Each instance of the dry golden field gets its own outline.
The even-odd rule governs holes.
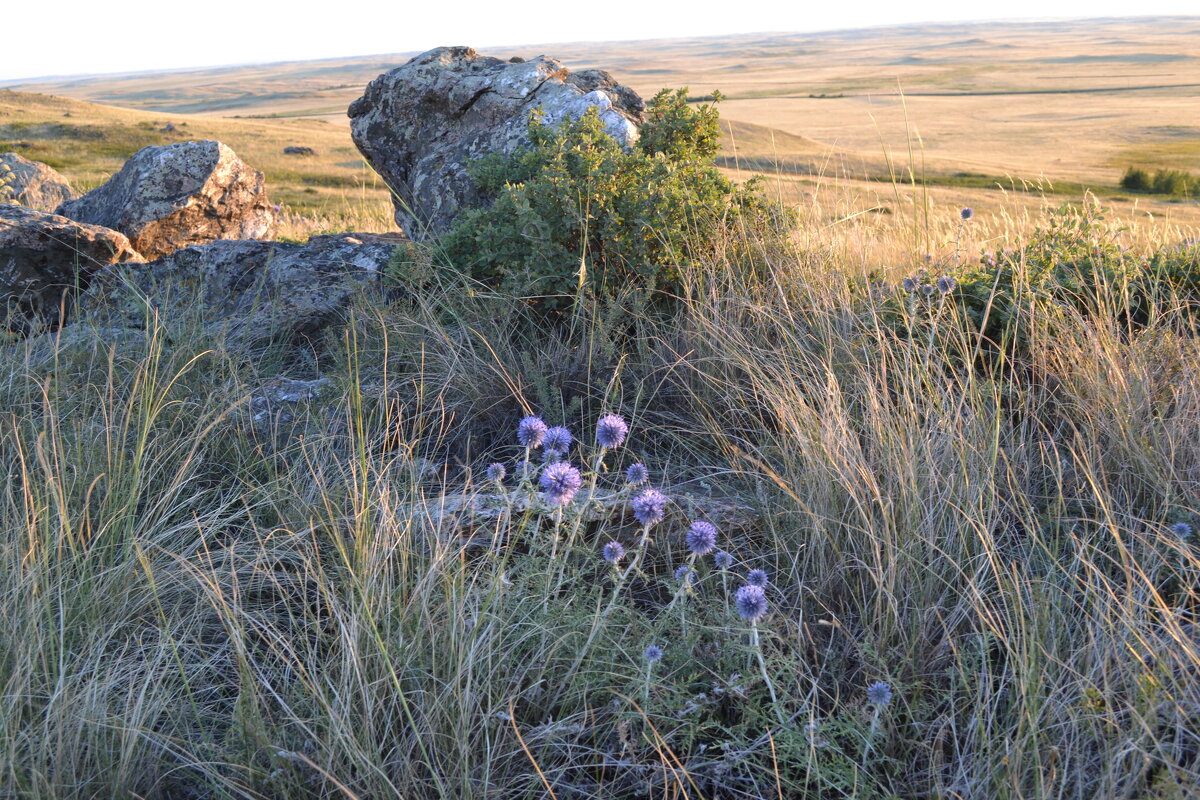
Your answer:
[[[785,199],[796,203],[822,225],[841,225],[866,215],[874,226],[908,225],[931,209],[968,205],[1012,221],[1039,215],[1041,208],[1093,196],[1116,218],[1168,238],[1200,223],[1197,202],[1125,193],[1117,188],[1121,174],[1130,165],[1200,171],[1200,16],[1140,19],[912,26],[803,34],[765,34],[623,43],[577,43],[479,49],[498,56],[550,54],[575,67],[603,66],[647,97],[662,87],[689,86],[697,98],[716,88],[727,97],[720,107],[727,132],[724,166],[736,174],[766,173]],[[408,53],[319,61],[9,83],[11,89],[65,96],[142,112],[74,111],[77,117],[99,114],[107,125],[120,113],[122,124],[148,126],[187,121],[186,136],[220,136],[267,173],[279,202],[301,214],[354,222],[387,224],[385,191],[360,162],[349,138],[344,110],[371,78],[411,57]],[[84,185],[93,184],[119,164],[118,158],[62,160],[59,142],[45,141],[50,160]],[[0,139],[36,139],[2,127],[29,117],[44,121],[41,107],[24,109],[12,96],[0,101]],[[284,158],[279,152],[285,144],[307,144],[318,150],[316,159]]]

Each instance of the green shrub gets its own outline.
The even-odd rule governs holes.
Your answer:
[[[1150,174],[1145,170],[1140,168],[1136,168],[1131,166],[1127,170],[1121,180],[1120,186],[1124,189],[1130,191],[1148,193],[1153,191],[1153,180]]]
[[[1164,170],[1156,171],[1153,184],[1155,193],[1177,196],[1183,196],[1187,195],[1194,180],[1190,175],[1178,170]]]
[[[679,266],[716,250],[732,220],[759,226],[771,220],[756,182],[739,188],[719,172],[713,163],[719,146],[719,117],[713,105],[687,106],[685,90],[662,91],[651,100],[638,143],[627,152],[607,134],[595,110],[552,129],[535,113],[529,122],[530,147],[511,156],[495,154],[476,161],[470,172],[484,194],[495,199],[490,207],[466,211],[439,243],[442,257],[448,265],[488,284],[522,296],[539,296],[547,308],[559,308],[585,290],[599,297],[657,289],[670,294],[679,288]]]
[[[1193,242],[1164,248],[1152,254],[1141,255],[1122,248],[1116,241],[1120,231],[1104,224],[1102,218],[1087,210],[1066,205],[1051,213],[1049,224],[1037,230],[1023,248],[996,256],[988,253],[977,264],[967,265],[957,273],[953,299],[971,328],[1011,357],[1023,358],[1035,333],[1030,323],[1036,315],[1046,322],[1063,310],[1070,315],[1116,318],[1135,328],[1147,324],[1155,308],[1166,308],[1178,302],[1193,313],[1200,304],[1200,248]]]
[[[1180,170],[1159,169],[1152,176],[1146,169],[1131,167],[1126,170],[1120,184],[1123,189],[1135,192],[1161,194],[1182,197],[1192,194],[1200,184],[1200,179]]]

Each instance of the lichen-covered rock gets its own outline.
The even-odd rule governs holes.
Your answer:
[[[0,204],[0,322],[5,330],[26,334],[41,328],[57,329],[63,322],[61,308],[69,312],[74,289],[87,287],[96,272],[109,264],[143,261],[125,236],[107,228],[79,223],[60,216],[13,204]]]
[[[146,147],[136,153],[110,181],[76,200],[62,204],[56,212],[77,221],[104,226],[124,233],[146,258],[159,258],[187,246],[227,239],[267,239],[273,231],[276,215],[266,193],[263,173],[242,162],[230,148],[217,141],[189,141],[167,145]]]
[[[393,250],[403,239],[402,235],[357,233],[314,237],[305,244],[243,240],[221,241],[185,248],[152,262],[104,272],[95,279],[80,303],[84,312],[97,324],[139,326],[145,323],[147,300],[165,321],[194,320],[213,336],[238,349],[272,342],[313,339],[344,310],[354,291],[378,289],[382,272]]]
[[[526,61],[505,61],[480,55],[466,46],[433,49],[374,79],[349,109],[352,137],[361,152],[394,192],[395,220],[409,236],[417,241],[444,233],[461,210],[482,202],[467,172],[471,161],[492,152],[510,153],[528,144],[527,126],[530,113],[540,108],[547,124],[554,125],[596,107],[608,132],[626,147],[635,142],[644,111],[643,101],[634,91],[617,83],[609,73],[599,70],[568,71],[559,61],[543,56]]]
[[[5,191],[11,200],[25,207],[45,211],[53,211],[61,204],[79,196],[78,192],[71,187],[67,179],[46,164],[29,160],[14,152],[0,154],[0,173],[6,173]]]

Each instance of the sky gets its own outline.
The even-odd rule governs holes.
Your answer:
[[[1198,0],[1013,0],[987,4],[958,0],[854,0],[850,2],[800,2],[784,0],[707,0],[660,2],[653,0],[605,0],[599,3],[565,2],[504,2],[500,0],[421,0],[417,2],[369,2],[365,0],[316,0],[312,5],[244,0],[87,0],[58,0],[40,12],[27,2],[19,5],[35,19],[26,28],[15,11],[7,15],[12,24],[0,45],[0,81],[42,76],[144,71],[422,51],[441,45],[465,44],[484,50],[490,46],[684,37],[757,32],[801,32],[927,22],[1199,14]],[[36,21],[39,35],[22,35],[32,29]]]

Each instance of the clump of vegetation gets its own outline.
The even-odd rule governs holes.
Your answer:
[[[1119,243],[1121,230],[1107,225],[1095,208],[1080,208],[1068,204],[1048,212],[1048,219],[1020,247],[982,254],[977,261],[956,266],[947,264],[941,278],[922,270],[901,282],[910,302],[894,307],[891,318],[901,327],[915,324],[924,332],[925,323],[951,317],[980,342],[983,349],[1027,364],[1036,339],[1066,320],[1112,317],[1141,328],[1164,297],[1191,307],[1200,300],[1200,281],[1196,269],[1198,255],[1195,247],[1173,246],[1149,255],[1133,253]]]
[[[595,110],[552,129],[535,114],[528,125],[531,147],[511,156],[497,154],[478,160],[471,172],[482,192],[495,198],[490,208],[466,211],[440,243],[446,263],[513,294],[542,297],[547,307],[560,307],[583,291],[606,297],[633,290],[677,292],[681,266],[712,257],[732,226],[760,227],[772,221],[755,181],[738,187],[722,175],[714,164],[719,145],[718,113],[712,104],[689,108],[685,89],[659,92],[648,105],[647,119],[636,145],[625,151],[605,130]]]
[[[82,316],[53,335],[0,343],[0,578],[0,786],[15,797],[274,798],[602,798],[1192,797],[1199,782],[1200,573],[1195,310],[1200,253],[1194,242],[1140,252],[1094,212],[1062,208],[1029,237],[1011,233],[1007,250],[966,265],[959,261],[979,214],[959,212],[953,259],[931,256],[923,273],[885,284],[857,281],[864,260],[831,226],[812,226],[801,245],[748,224],[690,231],[680,222],[654,281],[682,286],[670,314],[631,313],[622,335],[607,337],[604,314],[584,313],[561,326],[513,291],[469,292],[446,280],[445,253],[425,248],[396,256],[424,288],[391,299],[365,291],[321,347],[229,351],[198,315],[148,316],[144,331],[100,327]],[[551,174],[592,187],[577,161],[628,158],[641,170],[679,162],[688,117],[667,105],[679,126],[648,151],[552,150],[540,175],[497,189],[521,198]],[[632,266],[617,258],[594,261],[593,242],[559,258],[585,312]],[[267,408],[254,400],[274,376],[320,379],[322,392]],[[989,338],[1030,369],[974,356]],[[609,279],[580,294],[574,269],[581,262]],[[475,275],[505,289],[522,285],[498,264]],[[732,194],[718,194],[730,214],[753,220]],[[655,252],[636,239],[613,252]]]
[[[1181,197],[1194,195],[1200,187],[1200,179],[1182,170],[1160,169],[1151,174],[1148,170],[1130,166],[1123,176],[1120,184],[1123,189],[1134,192],[1160,194]]]

